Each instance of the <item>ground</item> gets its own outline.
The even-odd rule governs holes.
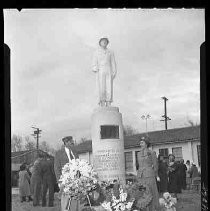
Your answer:
[[[199,193],[195,191],[184,191],[183,193],[178,195],[179,201],[178,199],[177,207],[177,211],[200,211],[201,209],[201,198]],[[60,203],[56,193],[55,195],[55,199],[54,204],[55,206],[51,208],[52,207],[34,207],[32,206],[32,202],[29,203],[27,202],[20,203],[20,201],[18,195],[18,190],[13,189],[12,198],[12,211],[59,211]]]

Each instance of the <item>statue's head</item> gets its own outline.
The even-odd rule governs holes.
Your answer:
[[[102,47],[106,48],[109,43],[109,42],[108,38],[101,38],[99,41],[99,45]]]

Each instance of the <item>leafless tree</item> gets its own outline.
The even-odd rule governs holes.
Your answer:
[[[26,136],[25,139],[25,145],[24,146],[26,150],[29,150],[36,149],[36,145],[34,141],[31,140],[29,136]]]
[[[125,125],[123,129],[125,131],[123,131],[125,136],[128,136],[137,134],[136,128],[135,130],[132,126],[128,125]]]
[[[42,151],[49,152],[50,151],[50,147],[48,143],[46,141],[42,141],[41,143],[40,141],[39,149],[44,150]]]
[[[49,144],[45,141],[42,141],[39,146],[39,150],[40,149],[48,153],[49,154],[54,156],[56,151],[55,148],[54,148]],[[57,150],[57,147],[56,148]]]
[[[23,148],[23,141],[21,136],[14,134],[13,135],[11,139],[11,151],[14,152],[21,151]]]
[[[87,141],[87,138],[83,137],[80,139],[80,143],[83,143]]]
[[[187,122],[187,124],[193,127],[193,126],[197,126],[201,124],[196,122],[195,122],[190,119],[188,119]]]

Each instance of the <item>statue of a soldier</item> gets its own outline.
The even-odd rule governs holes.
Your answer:
[[[109,42],[108,38],[101,38],[99,41],[99,47],[94,54],[93,61],[93,65],[92,69],[96,74],[97,72],[97,78],[99,93],[99,105],[102,106],[110,106],[112,101],[113,101],[113,79],[115,78],[117,70],[116,69],[116,64],[114,54],[112,51],[107,48],[107,46]]]

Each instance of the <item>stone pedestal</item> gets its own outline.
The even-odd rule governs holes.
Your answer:
[[[101,180],[109,180],[120,179],[124,184],[125,180],[125,169],[124,146],[123,128],[122,121],[122,116],[117,107],[100,107],[95,109],[92,115],[91,124],[92,147],[93,153],[93,163],[95,171],[97,172]]]

